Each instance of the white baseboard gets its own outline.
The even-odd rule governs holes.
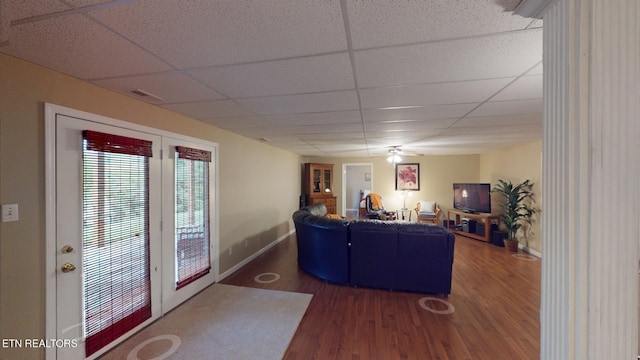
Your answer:
[[[543,257],[542,256],[542,254],[540,252],[536,251],[524,246],[521,244],[519,244],[519,249],[530,254],[539,258]]]
[[[278,238],[263,248],[231,268],[223,273],[219,275],[217,282],[221,281],[235,272],[256,258],[294,233],[296,232],[294,228],[287,233]]]

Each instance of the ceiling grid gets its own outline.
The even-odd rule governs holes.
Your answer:
[[[511,13],[520,0],[434,0],[426,2],[300,1],[264,0],[195,0],[187,2],[168,0],[5,0],[0,3],[1,52],[14,56],[257,140],[268,140],[270,144],[306,156],[385,156],[390,146],[402,145],[408,152],[424,154],[473,154],[537,140],[542,138],[542,20],[530,20]],[[157,98],[134,95],[133,90],[154,94]]]

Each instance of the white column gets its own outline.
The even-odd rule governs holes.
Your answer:
[[[541,359],[635,359],[638,354],[638,271],[640,228],[640,106],[640,49],[640,0],[559,0],[544,9],[544,111],[542,247]]]

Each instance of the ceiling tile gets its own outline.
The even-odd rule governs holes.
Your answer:
[[[325,134],[346,133],[353,132],[361,132],[363,128],[362,124],[354,123],[347,123],[349,124],[319,125],[290,126],[285,129],[290,132],[294,134],[316,134],[320,133]]]
[[[543,26],[543,20],[541,19],[535,19],[529,26],[529,28],[542,28]]]
[[[540,134],[542,130],[542,124],[534,124],[532,125],[514,125],[510,126],[506,125],[494,126],[470,127],[460,128],[451,128],[442,131],[441,135],[446,136],[448,135],[457,137],[465,135],[471,135],[475,137],[483,135],[497,137],[501,137],[506,134],[510,134],[516,136],[526,136],[531,133]]]
[[[146,72],[158,72],[171,70],[169,66],[155,57],[110,31],[81,15],[77,14],[70,16],[58,17],[36,22],[27,23],[11,27],[9,44],[2,47],[2,52],[39,64],[44,64],[51,69],[83,79],[106,78]],[[109,44],[109,46],[95,46],[95,44]]]
[[[466,117],[456,122],[452,127],[466,127],[489,126],[497,126],[520,125],[518,124],[527,125],[538,125],[542,123],[542,114],[528,114],[524,115],[512,115],[500,116],[478,117]]]
[[[537,30],[470,39],[440,42],[410,46],[376,49],[355,52],[356,69],[359,85],[363,87],[381,87],[399,85],[496,78],[520,76],[542,59],[542,30]]]
[[[308,143],[302,140],[295,136],[279,134],[280,135],[271,135],[268,139],[269,143],[275,146],[287,147],[302,146],[310,146]]]
[[[72,6],[76,8],[80,8],[92,5],[94,5],[112,3],[118,0],[65,0],[65,2]]]
[[[533,100],[522,100],[500,101],[484,103],[468,115],[470,117],[495,116],[525,114],[542,114],[543,110],[543,99],[535,99]]]
[[[43,15],[55,13],[71,9],[70,7],[56,0],[39,0],[36,7],[24,0],[4,0],[0,2],[1,19],[3,20],[3,24],[9,25],[10,22]]]
[[[450,126],[458,120],[456,119],[439,119],[435,120],[428,120],[396,121],[378,122],[366,123],[366,130],[369,131],[424,131],[428,129],[442,129]]]
[[[145,0],[93,12],[95,17],[115,30],[179,68],[205,67],[215,65],[240,63],[347,50],[346,39],[339,1],[298,0],[294,1],[264,0],[260,1],[244,0],[222,1],[199,0],[187,1],[161,0]]]
[[[494,1],[468,1],[431,0],[427,1],[346,1],[349,17],[349,21],[354,47],[358,49],[462,37],[479,34],[510,31],[524,29],[531,23],[530,19],[512,15]],[[502,0],[503,5],[511,8],[521,0]]]
[[[301,134],[297,135],[302,139],[314,143],[320,143],[324,144],[335,143],[341,144],[342,143],[348,143],[355,142],[364,141],[364,137],[362,131],[358,131],[354,132],[350,132],[328,133],[315,133]]]
[[[164,108],[196,119],[210,119],[224,117],[239,117],[256,116],[252,112],[244,108],[231,100],[219,100],[217,101],[212,101],[196,102],[172,104],[165,104],[160,106]]]
[[[325,156],[326,154],[322,151],[315,147],[311,145],[307,145],[305,146],[295,146],[287,147],[287,150],[294,152],[303,156]]]
[[[265,115],[272,114],[300,113],[333,111],[354,110],[358,109],[358,103],[355,91],[339,91],[335,92],[331,92],[283,96],[250,98],[244,99],[238,99],[239,103],[257,113]]]
[[[274,124],[263,117],[255,116],[249,117],[227,117],[208,119],[202,119],[202,121],[221,128],[226,129],[236,129],[252,127],[256,127],[273,126]]]
[[[314,145],[318,148],[324,151],[366,151],[366,147],[363,140],[361,143],[355,144],[320,144]]]
[[[178,71],[144,75],[96,80],[92,83],[132,96],[131,90],[139,89],[148,92],[165,100],[169,103],[192,101],[215,100],[224,99],[222,95],[190,77],[179,72]]]
[[[331,112],[321,112],[297,114],[287,114],[266,116],[264,117],[275,124],[284,125],[319,125],[334,124],[357,123],[362,123],[362,119],[359,111],[335,111]]]
[[[281,128],[274,126],[265,126],[261,127],[254,127],[240,128],[234,129],[234,132],[242,135],[248,137],[256,139],[269,139],[274,136],[280,136],[284,133]],[[292,134],[289,136],[293,137],[296,136]]]
[[[542,75],[543,73],[543,66],[542,62],[540,62],[532,69],[528,72],[527,71],[527,75]]]
[[[480,104],[470,104],[440,105],[423,106],[411,108],[389,109],[372,109],[364,111],[364,116],[366,123],[381,121],[408,120],[421,120],[442,119],[459,118],[463,116]]]
[[[366,135],[367,143],[373,146],[381,147],[396,146],[402,145],[414,142],[422,138],[435,135],[441,131],[439,130],[425,130],[420,132],[395,132],[373,131],[368,131]]]
[[[364,89],[360,91],[363,107],[366,109],[388,107],[411,106],[446,104],[477,103],[483,102],[516,78],[502,78],[498,79],[453,82],[419,85],[397,86],[392,87]]]
[[[200,79],[212,87],[231,97],[249,97],[282,95],[352,89],[354,88],[354,80],[349,55],[345,53],[335,54],[247,64],[197,70],[189,72],[194,76]]]
[[[501,91],[494,97],[490,100],[493,101],[515,100],[530,99],[542,99],[543,93],[543,79],[542,75],[535,75],[533,76],[524,76],[518,79]]]

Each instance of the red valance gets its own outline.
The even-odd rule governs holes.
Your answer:
[[[106,152],[141,156],[152,157],[152,141],[138,139],[122,136],[97,132],[89,130],[83,130],[83,137],[87,142],[87,150]]]
[[[196,160],[208,162],[212,162],[211,155],[211,151],[200,150],[182,146],[176,146],[176,152],[178,152],[178,157],[181,158],[191,160]]]

